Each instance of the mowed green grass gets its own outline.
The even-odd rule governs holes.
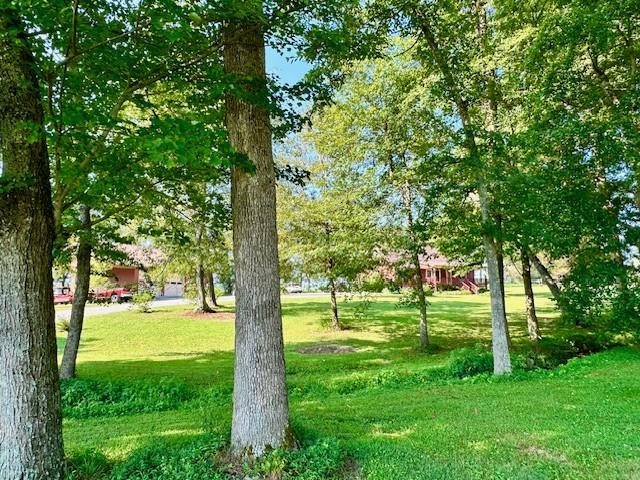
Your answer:
[[[340,304],[347,330],[332,333],[322,326],[329,316],[328,297],[285,298],[282,303],[292,422],[298,433],[338,438],[357,463],[364,479],[431,479],[501,478],[510,479],[584,478],[640,478],[640,351],[629,348],[617,349],[579,360],[576,368],[509,379],[417,384],[383,381],[391,375],[403,377],[445,363],[449,349],[490,342],[489,296],[449,293],[430,298],[429,316],[431,340],[438,348],[434,354],[417,350],[417,315],[412,309],[398,308],[398,296],[374,296],[366,316],[355,315],[355,301]],[[101,381],[149,381],[170,378],[204,391],[218,392],[215,402],[187,403],[179,410],[115,417],[64,420],[66,448],[71,452],[95,447],[117,461],[158,438],[181,440],[212,430],[225,433],[230,427],[233,358],[233,319],[205,320],[185,316],[185,307],[172,307],[150,314],[127,312],[87,318],[79,357],[78,376]],[[523,297],[518,286],[507,289],[507,305],[515,350],[527,347]],[[554,335],[559,329],[556,313],[543,289],[537,289],[537,301],[543,334]],[[305,355],[298,352],[302,347],[323,343],[349,344],[359,351],[340,355]],[[65,339],[59,338],[60,353]]]

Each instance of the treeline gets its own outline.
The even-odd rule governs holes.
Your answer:
[[[360,208],[346,224],[360,233],[353,238],[314,216],[327,239],[339,234],[340,245],[370,245],[372,226],[394,226],[398,241],[413,263],[427,239],[435,238],[443,253],[486,259],[490,276],[495,374],[511,370],[503,285],[504,258],[517,256],[541,269],[540,259],[569,259],[570,272],[554,290],[567,317],[583,325],[605,318],[624,329],[637,325],[637,272],[632,263],[637,252],[638,172],[638,5],[633,1],[598,2],[446,2],[333,0],[329,2],[250,1],[246,2],[125,2],[114,0],[5,0],[0,5],[0,326],[0,478],[62,478],[64,469],[59,386],[51,286],[53,261],[75,259],[78,278],[62,375],[73,376],[89,285],[91,259],[104,256],[123,239],[123,224],[161,240],[176,253],[190,250],[202,298],[209,254],[232,223],[236,302],[236,354],[231,449],[237,457],[260,456],[270,447],[296,445],[289,423],[282,334],[276,215],[276,181],[296,169],[274,168],[271,139],[302,128],[306,119],[293,108],[297,103],[313,101],[318,110],[312,132],[318,153],[332,160],[317,178],[340,187],[343,200]],[[297,85],[285,85],[265,72],[265,46],[280,52],[291,51],[314,67]],[[333,279],[354,272],[329,261],[322,248],[316,252]],[[377,188],[355,191],[346,180],[355,173]],[[367,249],[352,248],[349,253],[360,269],[367,263]],[[427,314],[422,295],[421,342],[428,343]]]
[[[231,449],[236,456],[260,455],[269,447],[294,444],[289,425],[280,309],[275,212],[275,170],[272,155],[272,119],[277,119],[277,134],[284,134],[301,121],[288,107],[289,103],[323,92],[323,76],[296,86],[284,86],[265,74],[265,45],[279,51],[293,45],[310,61],[321,58],[329,62],[335,46],[324,52],[325,39],[342,38],[343,49],[356,25],[357,2],[333,2],[328,5],[282,2],[144,2],[49,0],[43,2],[5,1],[0,7],[0,126],[2,173],[0,180],[0,242],[3,246],[0,274],[1,319],[0,358],[0,478],[62,478],[64,465],[51,272],[54,259],[64,262],[75,256],[77,279],[62,376],[73,377],[89,285],[91,259],[107,255],[116,243],[126,242],[122,227],[161,239],[174,258],[188,250],[195,262],[202,309],[207,307],[202,294],[210,247],[220,240],[233,215],[237,314],[236,374]],[[231,200],[226,199],[230,181]]]
[[[413,302],[419,310],[418,330],[422,347],[428,347],[427,304],[419,260],[430,245],[467,267],[487,265],[491,298],[494,365],[496,375],[511,371],[504,291],[505,261],[511,260],[523,275],[529,336],[536,343],[542,336],[538,323],[531,277],[534,270],[549,289],[566,322],[603,332],[636,334],[640,321],[638,286],[638,106],[638,15],[635,2],[609,2],[595,7],[587,2],[537,4],[529,2],[374,2],[368,11],[389,27],[388,41],[374,58],[350,62],[340,68],[342,83],[331,105],[316,108],[312,126],[295,140],[304,147],[285,149],[282,155],[312,172],[310,185],[282,187],[281,221],[283,250],[289,267],[328,279],[331,292],[338,281],[356,282],[365,271],[381,267],[389,252],[402,255],[392,268],[413,285]],[[563,264],[562,276],[551,274],[553,264]],[[335,301],[332,324],[339,329]]]

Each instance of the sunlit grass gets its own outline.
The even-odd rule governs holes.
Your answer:
[[[370,479],[417,478],[639,478],[640,469],[640,356],[636,350],[623,349],[597,355],[584,372],[557,377],[543,376],[511,381],[470,383],[461,381],[445,385],[412,385],[366,389],[343,395],[333,390],[315,391],[312,386],[349,382],[353,375],[366,376],[392,371],[410,372],[445,363],[448,349],[490,342],[489,296],[449,293],[430,298],[429,318],[431,341],[438,347],[433,354],[418,350],[417,313],[409,308],[398,308],[398,296],[373,296],[371,306],[364,316],[355,315],[355,300],[340,305],[346,329],[337,333],[322,327],[330,315],[327,297],[287,297],[282,301],[288,381],[293,393],[290,400],[294,428],[341,439]],[[178,410],[125,416],[65,420],[65,440],[68,449],[98,448],[112,459],[121,459],[158,437],[182,440],[210,430],[227,433],[230,423],[233,362],[233,319],[200,320],[184,315],[189,307],[177,306],[146,314],[131,311],[87,318],[78,369],[80,377],[101,380],[151,381],[169,377],[203,391],[213,389],[222,393],[215,402],[187,404]],[[528,346],[521,287],[514,286],[507,289],[507,306],[515,350]],[[537,301],[543,334],[552,335],[560,328],[557,315],[544,289],[537,289]],[[303,355],[300,348],[320,343],[339,343],[354,346],[358,352],[338,355]]]

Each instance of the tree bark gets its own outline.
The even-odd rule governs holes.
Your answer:
[[[341,330],[341,325],[339,321],[337,299],[335,283],[334,279],[331,277],[329,278],[330,294],[331,302],[332,320],[331,325],[333,330]]]
[[[529,257],[532,263],[538,272],[546,286],[547,286],[555,300],[558,304],[561,297],[561,290],[558,285],[556,281],[551,274],[547,268],[536,255],[530,254]]]
[[[270,116],[264,106],[249,102],[245,94],[229,93],[226,98],[226,123],[230,143],[238,153],[246,155],[255,166],[255,173],[236,166],[232,171],[232,206],[236,307],[236,321],[235,358],[231,452],[240,457],[261,456],[270,448],[290,447],[295,443],[289,424],[289,420],[281,313],[276,210],[275,173],[273,160]],[[246,92],[266,98],[265,46],[261,23],[254,21],[246,20],[232,20],[226,25],[223,33],[225,70],[239,81]]]
[[[484,234],[483,237],[485,253],[487,264],[491,304],[492,330],[492,348],[494,360],[494,375],[500,375],[511,372],[511,364],[509,350],[509,344],[504,300],[503,293],[502,278],[500,272],[498,257],[498,252],[495,243],[495,239],[488,234]],[[479,199],[482,219],[484,223],[490,222],[489,203],[487,188],[482,179],[479,186]]]
[[[208,283],[209,289],[209,298],[212,306],[215,307],[219,307],[215,291],[215,287],[214,274],[213,272],[209,272],[207,276]]]
[[[196,267],[195,277],[195,281],[197,297],[197,301],[195,311],[199,312],[208,313],[212,313],[213,309],[209,306],[207,301],[206,280],[206,275],[202,260],[198,259]]]
[[[63,451],[61,413],[52,291],[52,247],[54,231],[48,161],[39,88],[34,66],[35,61],[28,47],[23,27],[14,8],[3,5],[0,9],[0,153],[3,164],[0,176],[0,243],[2,250],[0,257],[0,476],[1,480],[61,479],[63,475]]]
[[[88,238],[91,232],[91,214],[89,206],[83,205],[81,208],[81,214],[82,230],[80,233],[78,247],[76,255],[76,279],[71,314],[69,324],[69,330],[60,368],[60,378],[67,379],[75,377],[76,371],[76,364],[83,324],[86,302],[87,302],[90,285],[90,277],[92,250],[91,240]]]
[[[522,273],[524,286],[527,317],[527,326],[530,339],[535,342],[539,341],[541,338],[537,316],[535,308],[535,304],[531,278],[531,265],[528,253],[524,247],[521,250]]]
[[[503,308],[504,314],[503,321],[509,347],[513,346],[512,345],[508,322],[506,315],[506,300],[504,280],[505,276],[504,259],[504,253],[503,244],[502,240],[497,239],[495,240],[496,246],[498,263],[498,267],[499,275],[501,282],[501,289],[502,303],[505,307]]]
[[[207,302],[206,281],[206,275],[203,263],[202,254],[200,251],[204,227],[198,225],[195,230],[195,243],[198,250],[195,273],[196,301],[196,306],[194,310],[196,312],[210,313],[214,311],[209,306]]]

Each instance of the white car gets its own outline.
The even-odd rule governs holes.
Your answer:
[[[288,293],[302,293],[303,291],[302,287],[299,285],[288,285],[290,286],[286,286],[285,289],[287,292]]]

